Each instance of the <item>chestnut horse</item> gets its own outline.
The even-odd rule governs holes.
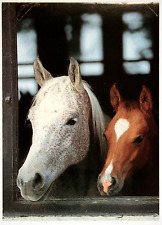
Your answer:
[[[158,180],[159,182],[158,173],[159,169],[158,162],[158,128],[154,119],[152,111],[153,103],[151,94],[149,90],[146,86],[142,86],[142,90],[139,97],[139,101],[130,101],[123,99],[119,92],[115,83],[110,90],[110,96],[111,104],[116,112],[115,115],[108,125],[105,131],[105,135],[108,143],[108,152],[106,161],[102,171],[99,176],[97,185],[101,195],[108,195],[110,196],[119,194],[128,195],[158,195]]]

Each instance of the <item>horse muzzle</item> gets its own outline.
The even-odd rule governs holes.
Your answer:
[[[27,200],[33,201],[37,201],[41,199],[47,191],[48,189],[45,184],[45,180],[43,176],[41,174],[37,173],[30,177],[24,178],[23,177],[20,169],[19,172],[17,179],[17,185],[19,188],[21,192],[22,197]]]
[[[119,194],[119,193],[123,187],[124,183],[124,180],[121,178],[115,177],[117,176],[112,176],[111,182],[107,181],[109,180],[104,180],[104,181],[100,178],[102,178],[100,174],[98,177],[97,186],[99,191],[102,196],[108,195],[109,196],[113,196]]]

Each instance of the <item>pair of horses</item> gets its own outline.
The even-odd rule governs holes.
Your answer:
[[[82,80],[79,65],[75,59],[71,58],[68,72],[68,76],[53,77],[43,66],[38,57],[34,61],[34,69],[36,81],[41,87],[35,98],[29,111],[28,118],[31,122],[33,131],[32,142],[27,158],[18,173],[17,183],[22,195],[26,200],[35,201],[42,199],[51,187],[53,183],[59,185],[60,178],[63,189],[61,196],[65,196],[69,190],[74,190],[81,195],[93,196],[97,193],[103,195],[116,195],[122,191],[125,186],[131,186],[132,194],[153,195],[158,194],[158,164],[156,146],[158,135],[158,130],[152,112],[152,100],[150,92],[145,86],[143,86],[138,102],[134,101],[130,102],[123,99],[114,83],[110,91],[110,97],[111,103],[116,113],[114,117],[110,122],[105,129],[105,125],[103,113],[97,99],[86,82]],[[60,187],[55,186],[54,190],[55,194],[59,193]]]

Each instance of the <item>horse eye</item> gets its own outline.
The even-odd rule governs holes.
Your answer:
[[[138,136],[133,142],[133,143],[138,144],[139,144],[143,141],[143,137],[142,136]]]
[[[75,125],[76,121],[77,123],[77,118],[72,118],[67,121],[66,125],[70,125],[71,126]]]

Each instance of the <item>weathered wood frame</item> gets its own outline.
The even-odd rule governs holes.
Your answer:
[[[56,199],[52,201],[48,201],[32,203],[19,199],[16,195],[16,175],[18,168],[18,158],[17,160],[18,152],[18,92],[17,69],[17,55],[16,32],[16,4],[12,3],[2,3],[2,10],[2,48],[3,80],[2,78],[3,86],[3,217],[12,216],[45,216],[49,215],[72,216],[81,216],[85,215],[94,216],[103,216],[107,215],[112,216],[120,215],[118,216],[127,215],[155,215],[159,214],[159,197],[128,197],[94,198],[60,199]]]

